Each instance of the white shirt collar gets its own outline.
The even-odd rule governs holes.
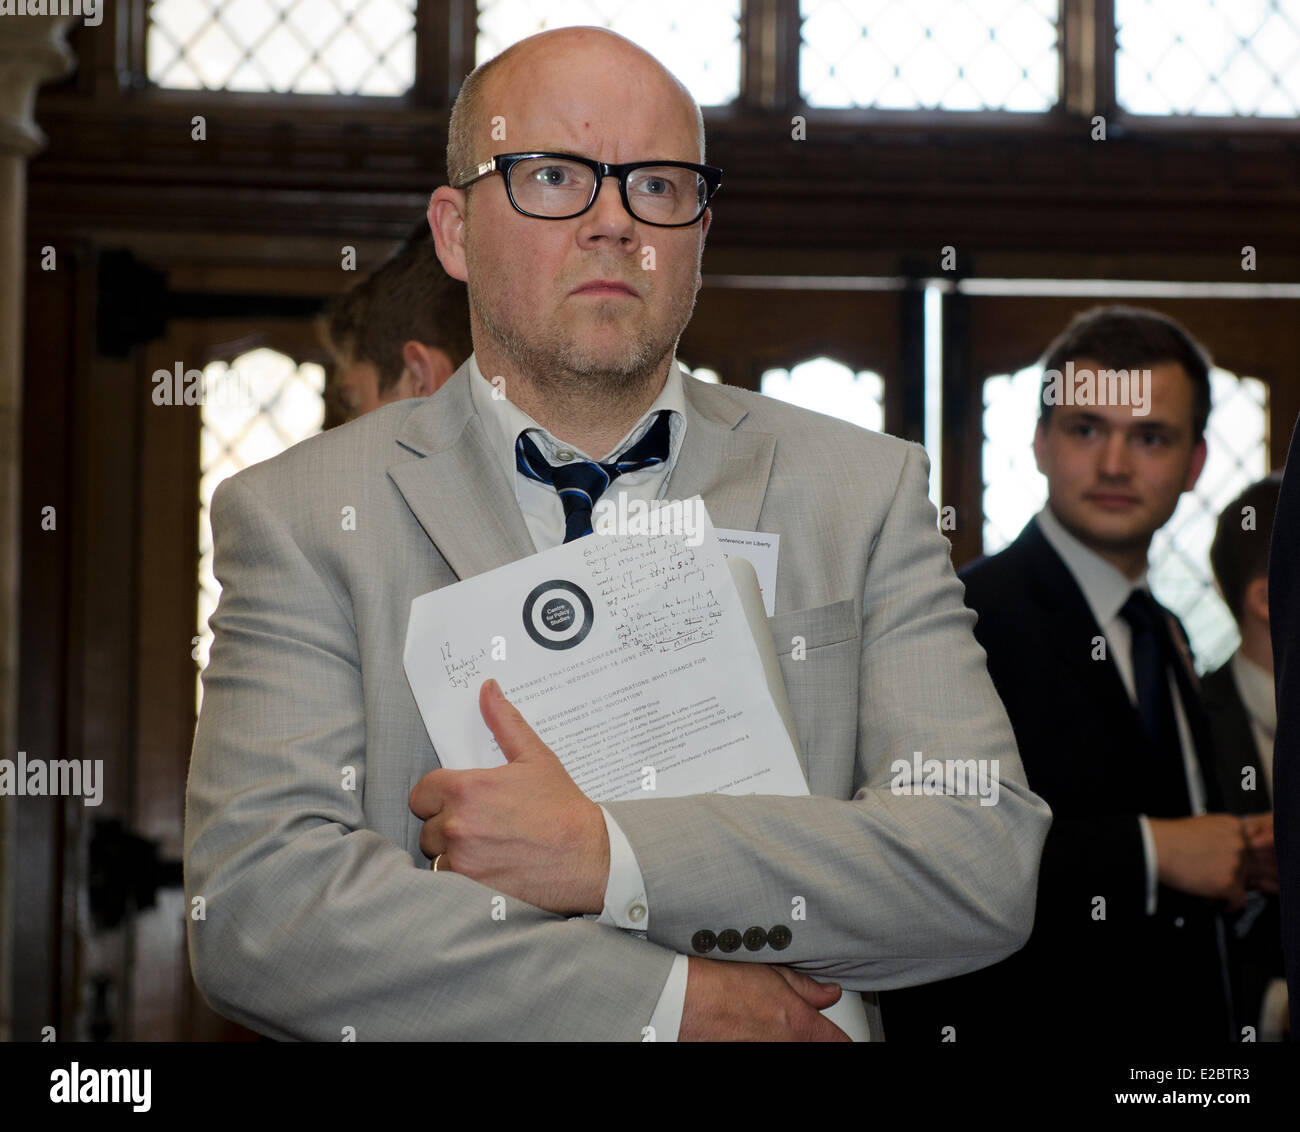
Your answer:
[[[1085,545],[1065,528],[1051,510],[1050,504],[1046,504],[1035,518],[1046,540],[1060,556],[1081,590],[1098,624],[1104,630],[1116,617],[1134,588],[1147,588],[1145,568],[1137,580],[1130,579],[1121,571]]]
[[[1244,706],[1251,719],[1261,727],[1271,739],[1275,737],[1277,718],[1274,677],[1259,665],[1247,658],[1239,650],[1230,658],[1231,669]]]
[[[469,357],[471,399],[476,411],[482,419],[492,448],[509,482],[513,482],[516,471],[515,444],[521,432],[527,431],[546,457],[554,463],[556,451],[567,450],[581,459],[596,459],[589,454],[556,438],[505,396],[497,393],[497,388],[480,372],[475,355]],[[672,469],[683,442],[686,425],[684,386],[679,366],[675,358],[671,362],[668,375],[660,394],[632,428],[605,456],[613,455],[635,442],[647,431],[656,414],[663,409],[670,409],[670,448],[665,467]]]

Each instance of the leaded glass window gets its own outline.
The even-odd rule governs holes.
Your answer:
[[[653,4],[624,0],[480,0],[476,51],[478,63],[487,60],[519,40],[542,31],[580,25],[602,26],[625,36],[655,57],[686,86],[701,106],[730,103],[738,96],[740,76],[739,0],[657,0]]]
[[[1119,106],[1141,115],[1295,116],[1300,113],[1300,0],[1116,0],[1117,49],[1116,58],[1116,90]]]
[[[798,364],[791,369],[773,369],[762,374],[760,392],[776,399],[844,420],[875,431],[883,431],[884,417],[884,381],[880,374],[867,370],[856,373],[844,364],[828,357],[821,357]]]
[[[865,107],[888,109],[996,110],[1042,112],[1054,106],[1059,96],[1058,0],[806,0],[801,1],[800,90],[809,107]]]
[[[249,466],[272,457],[320,431],[324,421],[324,368],[311,362],[299,365],[285,355],[264,347],[239,356],[231,363],[213,362],[203,370],[203,397],[200,440],[200,504],[197,647],[200,672],[207,665],[212,639],[208,620],[216,608],[221,588],[213,573],[213,544],[210,514],[212,495],[220,481]],[[202,687],[198,684],[197,701],[201,707]]]
[[[415,59],[414,0],[154,0],[148,11],[146,67],[149,80],[164,88],[327,94],[400,95],[413,86]]]

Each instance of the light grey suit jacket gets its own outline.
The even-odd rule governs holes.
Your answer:
[[[204,918],[188,921],[191,962],[199,988],[220,1013],[276,1038],[339,1040],[350,1026],[358,1039],[641,1039],[675,956],[699,929],[789,926],[790,947],[711,958],[781,961],[863,992],[953,976],[998,961],[1022,945],[1031,929],[1039,856],[1051,815],[1026,786],[1011,727],[993,686],[927,493],[928,460],[922,448],[746,392],[685,379],[688,433],[667,489],[674,499],[701,493],[716,526],[781,534],[773,629],[813,797],[696,796],[609,804],[642,869],[651,913],[648,940],[506,898],[506,919],[493,919],[493,891],[459,875],[430,873],[407,795],[437,761],[402,668],[403,643],[412,598],[533,553],[527,527],[469,396],[468,363],[432,398],[399,402],[226,479],[212,498],[216,575],[222,586],[188,784],[185,848],[186,897],[204,897]],[[926,758],[998,759],[1002,792],[992,807],[972,797],[893,794],[890,763],[920,750]]]

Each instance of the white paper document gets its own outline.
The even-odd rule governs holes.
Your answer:
[[[770,691],[755,634],[772,650],[753,572],[740,560],[730,570],[701,503],[703,541],[680,533],[649,536],[589,535],[413,600],[403,657],[408,680],[440,762],[450,769],[489,768],[506,761],[478,711],[479,688],[490,677],[562,762],[580,789],[597,802],[711,793],[805,795],[809,792],[792,738]],[[866,1020],[857,995],[847,994],[827,1015],[855,1038],[866,1038]],[[738,566],[737,576],[748,588],[749,618],[731,575]]]
[[[752,633],[707,517],[700,546],[690,546],[685,536],[588,536],[422,596],[412,603],[404,660],[409,682],[442,765],[455,769],[502,765],[503,758],[478,709],[479,688],[489,676],[561,760],[579,788],[596,802],[705,793],[807,794],[800,764],[768,690]]]
[[[780,536],[776,534],[717,528],[716,532],[724,556],[730,561],[738,557],[747,561],[753,566],[767,618],[773,616],[775,611],[776,579]]]

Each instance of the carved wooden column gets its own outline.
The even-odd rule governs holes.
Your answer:
[[[6,15],[0,18],[0,370],[0,758],[15,759],[20,550],[23,526],[31,517],[19,515],[19,481],[21,472],[22,358],[25,272],[25,227],[27,162],[45,143],[32,115],[39,84],[69,72],[74,60],[63,38],[72,17]],[[12,875],[15,866],[14,797],[0,795],[0,971],[11,972],[15,916]],[[0,981],[0,1041],[11,1040],[11,987],[8,977]]]

